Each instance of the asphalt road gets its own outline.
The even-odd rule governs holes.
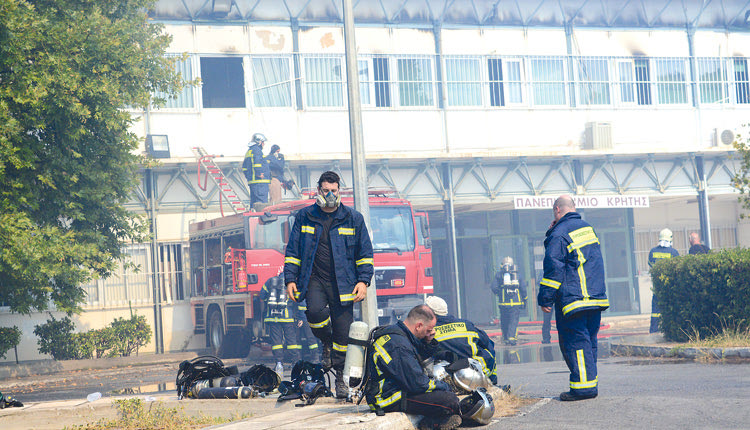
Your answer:
[[[537,397],[543,400],[525,409],[521,415],[502,419],[487,427],[494,429],[506,428],[521,429],[553,428],[558,429],[597,429],[601,428],[630,429],[658,428],[663,429],[731,429],[750,428],[750,364],[699,363],[664,359],[657,360],[621,358],[608,358],[599,360],[599,397],[590,400],[574,402],[561,402],[556,398],[561,391],[567,391],[568,371],[563,362],[546,362],[504,366],[498,369],[500,383],[511,383],[514,392],[526,397]]]

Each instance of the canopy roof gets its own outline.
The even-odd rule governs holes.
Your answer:
[[[574,27],[625,28],[684,28],[689,27],[738,31],[750,31],[750,0],[352,0],[356,25],[368,25],[410,27],[430,27],[437,24],[444,27],[511,26],[562,27],[569,22]],[[343,22],[342,0],[159,0],[151,15],[154,19],[162,21],[287,23],[295,21],[301,26],[312,25],[339,24]]]

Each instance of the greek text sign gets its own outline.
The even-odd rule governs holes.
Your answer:
[[[649,196],[603,195],[597,196],[572,196],[577,208],[649,208]],[[515,209],[551,209],[557,197],[539,196],[514,196],[514,205]]]

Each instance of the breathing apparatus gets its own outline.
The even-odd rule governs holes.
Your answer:
[[[316,199],[316,203],[322,208],[335,208],[339,206],[341,202],[340,194],[336,196],[332,191],[328,191],[328,193],[324,196],[318,192]]]
[[[517,268],[510,256],[506,256],[503,260],[501,268],[502,274],[502,285],[507,288],[517,288],[519,284],[517,272]]]
[[[348,386],[353,388],[359,386],[364,375],[365,365],[366,349],[368,345],[369,327],[367,323],[360,321],[355,321],[350,325],[349,334],[349,338],[343,372],[344,380]]]
[[[274,317],[278,317],[283,316],[285,308],[287,307],[288,299],[285,288],[283,288],[283,283],[279,276],[268,279],[269,295],[267,303],[269,309],[269,316]]]

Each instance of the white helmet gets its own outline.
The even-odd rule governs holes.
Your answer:
[[[481,364],[476,360],[468,357],[469,366],[458,370],[453,373],[453,381],[458,388],[466,392],[471,392],[481,387],[486,388],[491,384],[485,374],[483,373]]]
[[[667,241],[672,242],[673,236],[673,234],[671,230],[667,228],[664,229],[659,232],[659,241]]]
[[[262,144],[266,142],[268,140],[267,139],[264,134],[260,133],[254,133],[251,139],[252,144],[253,143],[260,143]]]
[[[460,401],[459,408],[462,420],[473,420],[479,424],[486,425],[490,423],[495,411],[495,409],[492,397],[487,393],[485,388],[479,388]]]

